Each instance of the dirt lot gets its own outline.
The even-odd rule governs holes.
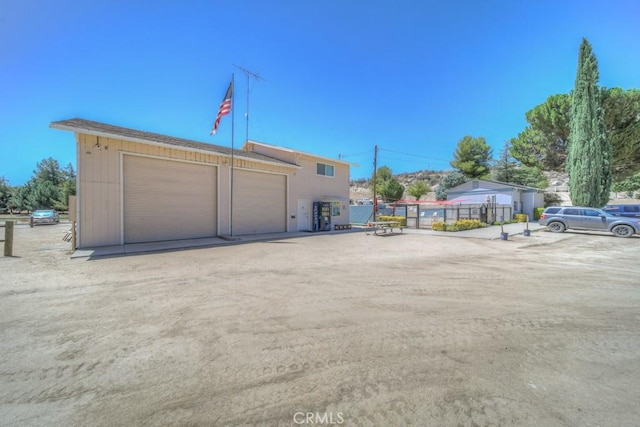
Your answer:
[[[471,239],[415,234],[376,237],[362,233],[346,233],[102,259],[70,259],[61,238],[68,225],[16,228],[15,258],[0,258],[0,425],[286,425],[319,424],[375,426],[426,425],[557,425],[614,426],[637,425],[640,413],[640,238],[622,239],[603,234],[535,232],[528,238],[517,236],[508,241]]]

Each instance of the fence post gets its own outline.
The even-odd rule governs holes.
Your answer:
[[[9,257],[13,256],[12,252],[13,244],[13,239],[14,221],[5,221],[5,227],[4,250],[4,256],[9,256]]]
[[[77,241],[76,226],[76,222],[74,221],[72,221],[72,250],[75,251],[77,247]]]

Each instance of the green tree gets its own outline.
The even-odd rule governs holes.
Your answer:
[[[569,118],[571,106],[571,96],[566,94],[559,94],[548,97],[546,101],[527,112],[525,116],[529,126],[515,138],[510,141],[513,148],[511,154],[525,165],[540,168],[544,170],[561,170],[565,167],[566,157],[566,150],[569,134]]]
[[[534,166],[546,170],[562,170],[566,168],[566,162],[572,97],[569,93],[550,96],[544,103],[526,113],[526,118],[529,125],[515,138],[511,139],[513,157],[528,166]],[[612,171],[615,179],[620,180],[640,170],[640,89],[625,90],[618,88],[604,88],[600,88],[601,104],[604,110],[605,124],[612,147]]]
[[[630,195],[633,195],[636,191],[640,191],[640,173],[636,173],[636,174],[629,177],[623,180],[612,185],[612,190],[616,192],[625,192]]]
[[[48,158],[37,163],[37,167],[32,177],[25,185],[12,189],[10,198],[7,204],[9,209],[33,211],[42,208],[53,208],[59,210],[68,210],[68,196],[76,194],[76,174],[71,163],[64,168],[60,168],[58,161],[52,158]]]
[[[387,166],[381,166],[376,172],[375,186],[376,194],[384,200],[388,202],[394,202],[401,199],[405,189],[393,175],[392,170]],[[373,179],[371,184],[373,188]]]
[[[4,177],[0,177],[0,213],[8,209],[9,209],[9,203],[11,195],[11,188],[8,181]]]
[[[46,181],[52,184],[57,187],[64,181],[65,177],[65,172],[61,169],[58,161],[50,157],[37,163],[37,168],[34,172],[34,178],[40,181]]]
[[[407,191],[409,195],[416,198],[416,200],[420,200],[420,198],[431,191],[431,187],[422,180],[417,180],[407,187]]]
[[[72,165],[68,163],[67,167],[62,170],[62,180],[58,187],[58,197],[54,204],[54,208],[58,210],[68,210],[69,206],[68,207],[69,196],[76,194],[76,174]]]
[[[469,178],[483,178],[488,176],[490,172],[490,163],[492,159],[492,150],[483,137],[477,137],[465,136],[460,140],[454,153],[454,160],[449,163],[453,167]]]
[[[387,181],[393,178],[392,170],[387,166],[382,166],[377,169],[376,174],[376,179],[377,183],[379,183]]]
[[[494,163],[491,173],[492,179],[502,182],[528,186],[539,188],[546,188],[548,185],[548,180],[542,171],[537,167],[527,166],[522,164],[511,156],[512,145],[508,140],[505,144],[500,156]]]
[[[515,176],[512,183],[522,185],[528,186],[540,189],[543,189],[549,186],[549,182],[543,171],[536,167],[531,167],[524,165],[522,165],[517,168]]]
[[[569,184],[570,196],[574,204],[579,205],[601,207],[609,201],[612,180],[611,169],[611,146],[607,136],[604,118],[604,113],[600,103],[600,92],[597,85],[599,76],[597,60],[588,41],[584,38],[580,47],[577,73],[571,108],[567,170],[569,174]]]
[[[601,101],[604,111],[605,122],[612,148],[612,170],[615,180],[619,181],[640,171],[640,90],[635,89],[625,91],[619,88],[608,89],[604,88],[601,91]]]
[[[33,178],[21,187],[21,203],[20,210],[25,209],[29,211],[33,211],[39,209],[49,209],[54,207],[59,197],[59,189],[49,181],[44,181]]]
[[[395,202],[401,199],[404,193],[404,187],[396,178],[392,178],[386,181],[380,186],[378,194],[387,202]]]
[[[463,184],[469,180],[465,175],[458,171],[452,171],[441,178],[439,182],[438,186],[436,190],[436,200],[447,200],[447,190],[457,186]]]
[[[511,183],[514,182],[517,172],[520,163],[511,155],[511,151],[512,147],[510,142],[508,140],[504,145],[497,160],[493,164],[491,171],[491,176],[494,180],[507,183]]]

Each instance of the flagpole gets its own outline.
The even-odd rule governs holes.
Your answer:
[[[235,96],[234,77],[234,73],[232,73],[231,86],[232,84],[232,95],[231,110],[232,118],[231,141],[231,158],[230,181],[230,189],[231,187],[230,196],[230,236],[233,236],[233,195],[234,189],[233,185],[234,171],[234,127],[235,119],[234,121],[235,113]]]

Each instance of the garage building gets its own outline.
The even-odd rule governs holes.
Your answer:
[[[295,231],[309,227],[300,224],[297,216],[300,203],[322,200],[338,204],[334,211],[337,223],[348,223],[348,194],[349,164],[266,144],[248,141],[241,150],[232,150],[226,147],[152,133],[77,118],[50,123],[52,128],[75,132],[77,151],[77,200],[78,248],[119,245],[132,243]],[[317,164],[331,163],[333,177],[316,173]],[[347,213],[342,212],[342,203]]]

